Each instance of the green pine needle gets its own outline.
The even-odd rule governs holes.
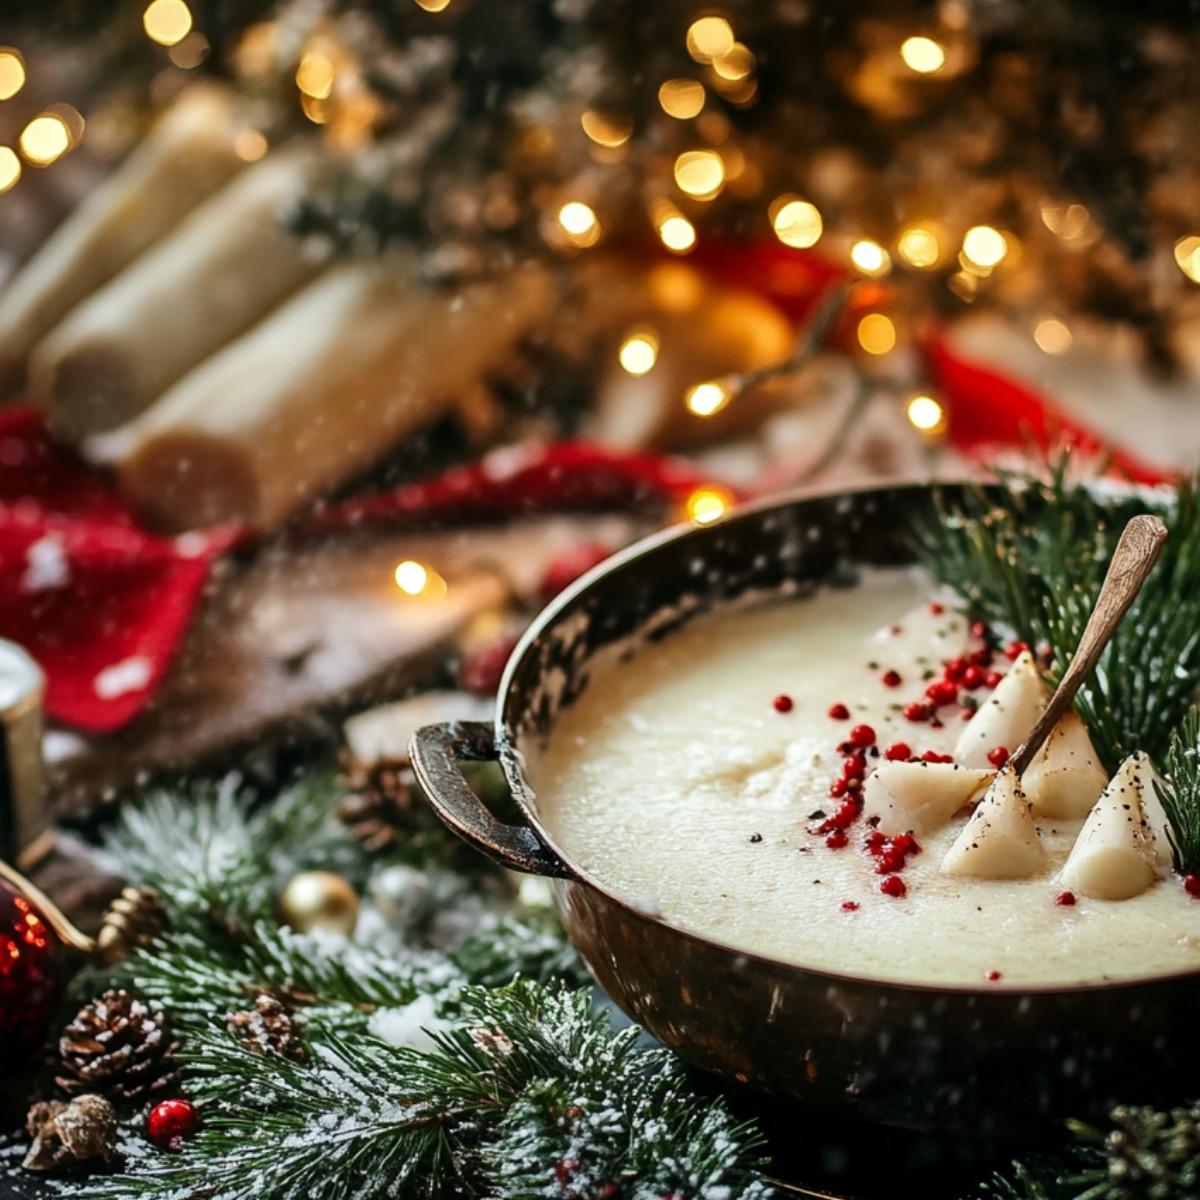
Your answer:
[[[1175,868],[1183,875],[1200,871],[1200,708],[1192,707],[1172,734],[1164,762],[1165,778],[1155,781],[1156,790],[1167,816]]]

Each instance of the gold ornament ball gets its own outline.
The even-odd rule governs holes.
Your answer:
[[[354,930],[358,917],[359,899],[353,887],[343,878],[333,873],[324,871],[307,871],[294,875],[279,898],[278,913],[280,923],[302,933],[323,929],[349,936]]]

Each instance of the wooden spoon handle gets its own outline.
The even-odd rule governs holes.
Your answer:
[[[1110,563],[1102,588],[1071,662],[1042,715],[1026,739],[1009,760],[1019,777],[1027,768],[1043,742],[1071,704],[1082,681],[1093,668],[1142,587],[1157,559],[1168,533],[1163,523],[1157,516],[1144,514],[1131,519],[1122,534]]]

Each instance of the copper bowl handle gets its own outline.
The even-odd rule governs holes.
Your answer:
[[[458,760],[487,761],[497,758],[493,726],[489,723],[461,721],[446,724],[425,726],[417,730],[410,740],[409,751],[414,774],[423,793],[441,820],[462,839],[504,867],[520,872],[556,878],[574,878],[573,873],[554,851],[544,844],[532,828],[503,824],[489,812],[467,782],[458,766]]]

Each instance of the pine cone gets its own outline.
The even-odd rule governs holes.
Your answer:
[[[151,888],[129,886],[113,901],[106,912],[96,940],[95,957],[102,965],[109,965],[126,957],[140,947],[148,945],[167,928],[167,912],[157,892]]]
[[[34,1140],[23,1162],[24,1167],[33,1170],[50,1170],[63,1165],[95,1158],[110,1162],[117,1142],[118,1124],[111,1104],[100,1095],[88,1094],[77,1097],[66,1104],[56,1101],[35,1103],[29,1111],[27,1118],[27,1130]]]
[[[343,782],[348,790],[337,805],[337,816],[357,840],[370,852],[378,852],[390,846],[401,834],[414,831],[416,822],[413,789],[414,777],[407,759],[383,758],[366,765],[346,752],[342,757]]]
[[[177,1080],[170,1060],[180,1044],[168,1039],[161,1010],[134,998],[123,990],[108,992],[81,1010],[64,1031],[58,1044],[65,1074],[55,1080],[67,1092],[95,1091],[129,1100],[169,1090]]]
[[[256,997],[254,1010],[233,1011],[226,1016],[227,1025],[250,1050],[264,1054],[277,1053],[298,1061],[304,1058],[303,1048],[298,1039],[296,1020],[280,1000],[269,993],[263,992]]]

